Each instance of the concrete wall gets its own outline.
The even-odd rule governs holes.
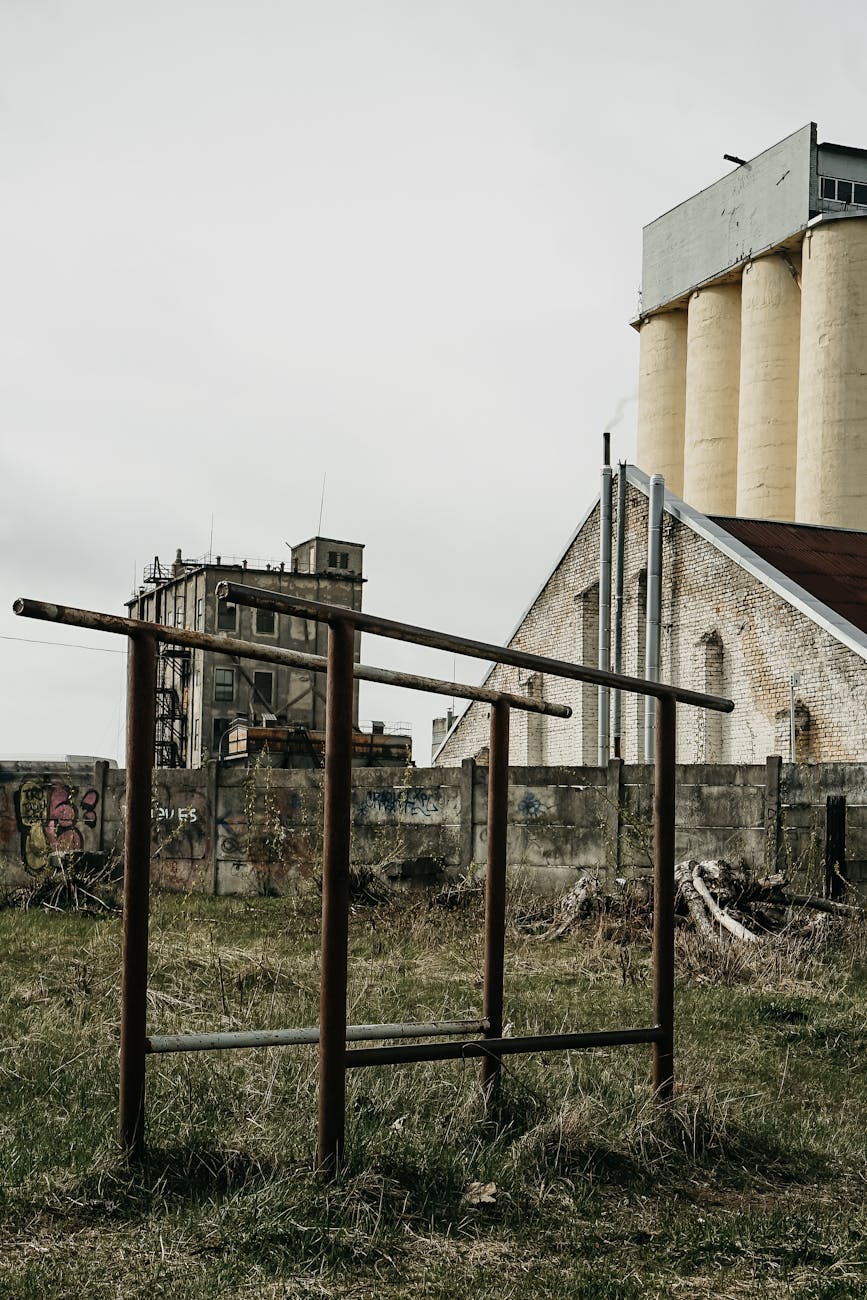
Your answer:
[[[152,875],[157,887],[223,894],[282,890],[318,871],[321,848],[321,773],[312,771],[221,771],[212,764],[207,770],[158,772],[154,788]],[[848,800],[847,853],[849,879],[863,889],[867,883],[867,765],[783,766],[776,758],[757,766],[688,765],[678,768],[677,857],[725,857],[749,862],[756,870],[779,867],[814,889],[820,884],[826,796],[844,794]],[[606,880],[648,877],[651,868],[652,768],[613,761],[608,767],[513,767],[509,773],[509,866],[542,891],[565,889],[581,872],[596,871]],[[486,858],[487,768],[469,760],[458,769],[358,770],[353,775],[353,858],[356,863],[380,864],[394,879],[421,882],[462,873]],[[98,765],[34,769],[20,763],[0,765],[0,879],[11,887],[36,882],[56,868],[56,853],[78,851],[102,856],[121,870],[124,773]]]
[[[646,226],[643,233],[642,315],[670,303],[752,257],[759,255],[804,229],[817,203],[815,125],[809,124]]]

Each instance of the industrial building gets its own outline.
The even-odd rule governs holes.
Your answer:
[[[732,697],[737,707],[731,716],[679,709],[678,753],[681,763],[760,763],[771,753],[799,763],[867,760],[867,509],[867,151],[819,142],[813,123],[727,174],[644,229],[641,304],[635,325],[640,335],[637,467],[621,466],[615,495],[610,468],[603,470],[601,490],[508,642],[521,648]],[[652,758],[652,716],[642,699],[496,667],[488,677],[492,687],[529,690],[573,706],[568,722],[529,714],[512,720],[512,762],[533,764],[605,764],[613,755],[635,763]],[[485,754],[488,725],[484,707],[473,703],[441,743],[434,761],[448,765]]]
[[[800,762],[867,761],[867,533],[816,526],[707,516],[665,491],[661,514],[657,678],[735,700],[736,709],[729,716],[681,706],[678,711],[677,751],[679,763],[762,764],[770,753]],[[499,689],[530,692],[573,707],[569,720],[514,713],[511,720],[510,755],[512,763],[534,765],[595,765],[617,754],[630,764],[648,758],[644,699],[634,695],[622,695],[619,729],[613,693],[500,665],[491,670],[485,684]],[[584,664],[600,662],[600,500],[596,498],[506,644]],[[624,491],[613,493],[611,517],[615,556],[622,518],[622,601],[615,562],[611,604],[611,646],[621,629],[621,671],[646,678],[653,620],[648,625],[648,564],[651,482],[638,468],[623,466]],[[435,756],[435,765],[453,765],[488,752],[488,706],[474,702],[454,725]]]
[[[291,548],[289,565],[223,561],[223,557],[184,560],[180,548],[173,563],[163,565],[157,556],[146,569],[143,584],[127,603],[131,617],[213,633],[220,633],[311,654],[326,654],[327,626],[303,619],[230,604],[216,598],[216,584],[225,579],[361,610],[363,544],[316,536]],[[155,766],[198,768],[210,757],[227,757],[229,732],[235,722],[245,730],[255,724],[273,732],[282,729],[293,733],[287,752],[315,757],[315,742],[311,748],[310,737],[325,731],[325,676],[281,665],[231,658],[160,644],[157,671],[157,720]],[[358,729],[358,700],[356,691],[353,720]]]
[[[812,122],[649,224],[644,230],[641,306],[635,325],[641,334],[637,465],[649,474],[662,474],[669,489],[703,513],[855,528],[864,527],[867,484],[867,150],[817,142],[817,126]]]

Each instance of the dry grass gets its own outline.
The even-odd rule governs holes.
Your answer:
[[[508,1059],[498,1114],[485,1116],[474,1065],[457,1063],[350,1072],[348,1087],[348,1159],[339,1179],[327,1184],[313,1173],[316,1061],[313,1049],[163,1057],[148,1064],[148,1153],[142,1167],[127,1167],[115,1144],[118,920],[7,911],[1,913],[6,1029],[0,1063],[0,1296],[117,1297],[474,1297],[482,1287],[504,1297],[592,1297],[863,1296],[867,1274],[864,1047],[867,935],[861,926],[832,924],[821,941],[770,943],[742,958],[710,956],[684,934],[679,937],[677,1095],[662,1108],[648,1097],[648,1052],[635,1049]],[[317,1019],[319,918],[314,898],[240,900],[159,898],[153,907],[150,1027],[155,1031],[311,1024]],[[350,1000],[355,1021],[474,1015],[480,1002],[480,914],[477,899],[451,912],[406,899],[382,909],[361,908],[353,915]],[[517,1032],[649,1022],[649,949],[641,923],[602,917],[554,944],[509,928],[506,1012]]]

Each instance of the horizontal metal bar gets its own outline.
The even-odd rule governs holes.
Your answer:
[[[489,1038],[462,1042],[430,1043],[347,1050],[345,1061],[347,1068],[366,1066],[458,1059],[491,1055],[500,1056],[564,1050],[579,1050],[635,1044],[648,1044],[658,1042],[662,1032],[659,1027],[502,1038]]]
[[[146,1051],[153,1054],[162,1053],[305,1045],[319,1043],[320,1027],[303,1028],[251,1031],[232,1031],[196,1034],[154,1035],[146,1039]],[[347,1026],[346,1041],[362,1041],[459,1035],[484,1032],[489,1026],[488,1020],[475,1020],[432,1022],[400,1022],[388,1024]]]
[[[75,626],[97,631],[130,636],[150,635],[159,642],[270,663],[280,663],[318,673],[326,672],[326,657],[247,641],[234,637],[171,627],[161,624],[22,598],[13,603],[13,611],[20,616]],[[571,707],[480,686],[474,686],[356,663],[353,672],[357,679],[432,693],[485,702],[506,701],[511,708],[563,718],[572,716]],[[344,609],[344,615],[353,613]]]
[[[735,708],[732,700],[667,684],[623,675],[586,665],[581,665],[490,643],[479,642],[341,607],[225,581],[216,586],[217,595],[233,603],[288,613],[320,621],[349,620],[358,631],[444,650],[449,652],[529,669],[545,674],[601,685],[612,686],[642,695],[670,698],[683,703],[722,712],[730,712]]]

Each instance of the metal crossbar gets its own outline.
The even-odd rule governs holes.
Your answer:
[[[728,712],[735,706],[727,699],[424,629],[348,609],[223,582],[217,594],[235,603],[296,614],[328,624],[327,659],[240,640],[25,599],[14,602],[15,614],[128,636],[129,643],[127,725],[119,1128],[122,1145],[133,1155],[143,1148],[146,1056],[150,1053],[319,1043],[318,1165],[333,1172],[341,1160],[344,1142],[346,1069],[360,1066],[482,1057],[482,1084],[489,1098],[498,1084],[501,1058],[508,1054],[640,1044],[652,1044],[654,1093],[669,1098],[673,1087],[674,967],[674,835],[676,703]],[[157,642],[191,646],[223,654],[299,666],[326,673],[326,703],[320,1023],[318,1028],[153,1036],[146,1034],[147,970],[152,779],[155,732],[155,672]],[[355,635],[359,630],[588,683],[607,685],[655,698],[653,1027],[506,1038],[502,1036],[510,709],[515,708],[564,718],[572,713],[567,707],[485,687],[475,687],[354,664]],[[478,1021],[360,1026],[346,1024],[353,681],[358,678],[492,703],[489,755],[483,1012]],[[372,1039],[453,1036],[458,1042],[423,1042],[347,1049],[347,1043]],[[483,1033],[482,1039],[463,1039],[465,1033]]]

